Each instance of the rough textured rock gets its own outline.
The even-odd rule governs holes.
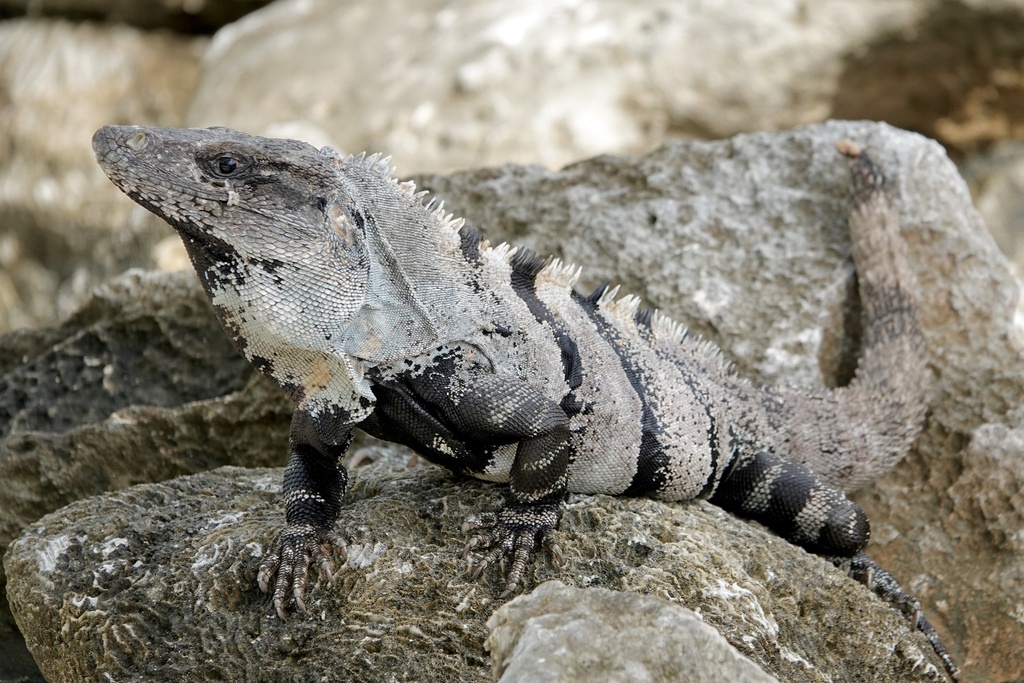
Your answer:
[[[28,15],[33,16],[59,16],[76,20],[104,20],[110,22],[122,22],[147,29],[163,28],[186,33],[202,33],[211,32],[270,2],[270,0],[0,0],[0,17]]]
[[[138,483],[165,479],[226,464],[277,465],[286,457],[287,429],[292,408],[280,390],[259,378],[222,333],[192,273],[163,274],[132,271],[97,291],[91,301],[60,327],[32,333],[16,333],[0,339],[0,547],[5,547],[27,524],[73,500]]]
[[[285,456],[290,405],[278,388],[256,375],[225,338],[192,272],[169,274],[130,272],[98,290],[86,305],[59,327],[15,331],[0,338],[0,553],[27,524],[71,501],[140,482],[160,480],[225,464],[277,465]],[[13,627],[3,596],[4,574],[0,572],[0,681],[33,681],[30,662]]]
[[[260,681],[347,680],[358,681],[491,680],[485,649],[485,620],[499,604],[500,577],[490,571],[481,583],[470,580],[457,551],[466,540],[459,529],[466,514],[500,504],[501,490],[476,482],[455,481],[439,468],[425,465],[412,469],[376,464],[359,469],[339,529],[349,542],[349,567],[341,571],[333,588],[321,583],[307,596],[308,613],[281,623],[254,584],[259,559],[274,538],[282,517],[277,494],[282,470],[250,471],[231,467],[78,502],[37,522],[13,544],[4,560],[9,574],[9,599],[32,651],[49,679],[71,682],[109,676],[114,679]],[[652,501],[579,496],[571,498],[559,533],[568,565],[561,572],[540,561],[530,573],[532,582],[555,577],[577,585],[651,594],[696,610],[740,651],[783,681],[940,681],[925,641],[894,612],[826,562],[707,504],[669,505]]]
[[[94,130],[105,123],[124,122],[179,125],[199,73],[199,58],[206,41],[139,32],[125,27],[105,27],[44,20],[11,20],[0,24],[0,189],[0,333],[17,327],[51,324],[82,302],[93,287],[130,266],[156,264],[152,249],[168,234],[142,210],[134,210],[97,167],[89,141]]]
[[[739,683],[778,683],[778,679],[769,675],[742,655],[696,613],[660,598],[595,588],[585,589],[567,587],[559,581],[547,581],[529,594],[499,608],[486,623],[491,631],[485,644],[491,653],[495,679],[503,683],[555,680],[565,683],[602,680],[611,683],[690,681],[697,683],[717,683],[724,680]]]
[[[1017,286],[971,203],[965,185],[936,143],[880,125],[835,123],[786,133],[744,136],[717,143],[675,143],[640,159],[597,158],[556,173],[537,167],[509,167],[419,179],[493,239],[506,238],[586,265],[584,287],[612,278],[717,342],[745,375],[763,381],[838,385],[850,376],[859,324],[853,272],[848,258],[846,164],[832,149],[837,138],[851,137],[865,145],[892,176],[913,263],[923,287],[923,318],[933,373],[928,427],[907,460],[879,483],[859,494],[875,526],[870,551],[919,596],[971,681],[1020,679],[1024,674],[1024,628],[1016,616],[1024,611],[1024,584],[1010,580],[1024,563],[1017,539],[1020,482],[1013,463],[1023,459],[1013,435],[1024,426],[1024,362],[1010,330]],[[433,561],[409,562],[408,582],[418,583]],[[5,338],[14,349],[39,335],[55,342],[46,331]],[[136,451],[158,459],[160,450],[142,438],[141,424]],[[251,437],[250,432],[231,432],[226,425],[213,431],[227,438]],[[386,539],[373,521],[362,538]],[[202,405],[197,407],[188,424],[199,428]],[[719,627],[732,644],[750,655],[725,627]],[[803,623],[833,623],[812,613]],[[701,553],[716,553],[717,541],[708,541]],[[326,620],[347,619],[343,606]],[[763,575],[782,573],[775,564],[767,564]],[[108,419],[92,428],[120,427]],[[625,501],[623,510],[651,502]],[[605,534],[595,521],[587,533]],[[216,400],[203,409],[222,410]],[[599,567],[603,553],[590,558]],[[697,569],[678,577],[684,583]],[[283,449],[283,433],[273,447]],[[305,653],[302,638],[293,646]]]
[[[644,0],[625,2],[489,0],[452,6],[443,0],[420,2],[337,3],[330,0],[281,0],[220,31],[212,45],[188,120],[193,125],[225,124],[248,131],[330,142],[353,153],[366,149],[394,154],[404,173],[512,162],[560,165],[601,152],[642,153],[669,137],[721,138],[738,132],[792,127],[830,117],[880,119],[940,137],[964,150],[1003,136],[1024,136],[1022,117],[1024,2],[1002,0],[787,3]]]
[[[960,168],[971,187],[977,206],[994,238],[1013,264],[1018,278],[1024,278],[1024,142],[1004,142],[987,153],[970,158]],[[1018,327],[1024,331],[1024,304],[1018,308]]]
[[[1011,553],[1018,556],[1024,553],[1024,429],[992,424],[984,426],[976,430],[968,447],[964,471],[950,490],[950,495],[957,513],[954,519],[961,524],[964,541],[970,544],[990,547],[995,551]],[[1018,564],[1013,567],[1001,567],[1000,571],[1004,572],[1003,582],[1007,584],[1020,583],[1024,575],[1024,565]]]

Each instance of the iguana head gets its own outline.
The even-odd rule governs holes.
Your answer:
[[[92,143],[100,165],[113,182],[136,202],[167,221],[180,234],[209,295],[226,327],[250,358],[254,355],[247,346],[294,347],[343,355],[360,362],[377,362],[411,356],[457,338],[478,322],[466,293],[471,290],[466,259],[460,252],[459,223],[413,194],[411,184],[398,184],[383,160],[365,156],[343,158],[329,148],[318,150],[304,142],[256,137],[225,128],[187,129],[106,126],[95,133]]]
[[[92,141],[99,163],[111,180],[135,201],[168,222],[180,234],[197,271],[224,324],[243,349],[257,341],[263,346],[324,346],[347,325],[363,303],[368,277],[367,253],[358,226],[348,213],[352,202],[339,185],[335,159],[300,141],[262,139],[224,128],[178,129],[108,126],[97,131]]]
[[[217,268],[222,274],[247,268],[302,271],[311,268],[311,261],[339,261],[336,265],[345,270],[365,259],[356,227],[341,204],[353,201],[339,192],[338,174],[333,155],[324,155],[300,141],[259,138],[225,128],[195,129],[167,129],[130,126],[107,126],[96,132],[92,141],[99,163],[111,180],[136,202],[165,220],[180,233],[197,266]]]

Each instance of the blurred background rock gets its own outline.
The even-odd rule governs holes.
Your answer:
[[[1024,262],[1024,9],[1022,0],[856,0],[708,3],[695,0],[485,0],[449,1],[213,0],[0,0],[0,331],[51,323],[80,303],[97,284],[133,265],[169,269],[188,267],[176,238],[152,217],[124,201],[94,164],[88,139],[101,124],[226,125],[257,134],[295,137],[353,152],[377,149],[393,155],[401,175],[505,163],[538,163],[554,168],[600,153],[642,154],[669,138],[719,138],[746,131],[778,130],[835,117],[882,120],[939,139],[964,171],[992,233],[1021,272]]]

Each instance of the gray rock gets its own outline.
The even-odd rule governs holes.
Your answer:
[[[291,406],[277,387],[258,376],[230,345],[215,318],[193,272],[167,274],[132,271],[100,288],[81,309],[58,327],[16,331],[0,338],[0,552],[31,522],[71,501],[140,482],[157,481],[226,464],[277,465],[284,459]],[[41,679],[31,677],[31,661],[15,629],[3,595],[4,572],[0,569],[0,681],[24,683]]]
[[[440,0],[339,3],[328,0],[281,0],[220,31],[210,51],[188,120],[193,125],[227,125],[251,132],[330,142],[350,152],[379,151],[394,155],[403,174],[513,162],[559,166],[600,153],[645,153],[668,138],[718,138],[749,131],[781,129],[834,117],[885,120],[936,136],[965,150],[1020,129],[1019,82],[1024,5],[1020,0],[900,0],[882,3],[842,0],[824,3],[706,2],[699,0],[630,0],[619,2],[553,2],[549,0],[486,0],[453,4]]]
[[[277,491],[282,471],[227,468],[77,502],[37,522],[11,546],[4,560],[9,576],[9,601],[32,651],[48,679],[68,682],[100,679],[161,681],[198,680],[247,681],[491,681],[485,649],[486,620],[500,604],[501,575],[490,570],[479,583],[469,578],[458,552],[465,539],[459,528],[466,515],[500,505],[501,489],[476,482],[457,481],[439,468],[426,465],[410,469],[374,463],[359,469],[338,529],[347,540],[349,558],[332,588],[321,581],[307,596],[308,613],[279,622],[267,597],[254,586],[258,563],[283,521]],[[926,643],[896,613],[824,561],[706,503],[680,505],[597,496],[573,496],[568,503],[559,534],[567,565],[561,571],[540,560],[528,572],[531,585],[553,577],[577,586],[650,594],[696,611],[741,653],[781,680],[793,682],[843,680],[940,681]]]
[[[88,303],[60,327],[0,337],[0,548],[4,548],[28,523],[74,500],[142,482],[157,481],[226,464],[277,465],[286,457],[290,406],[280,390],[260,378],[226,340],[193,273],[162,274],[131,271],[98,290]]]
[[[120,26],[73,25],[62,21],[20,19],[0,23],[0,201],[0,333],[22,326],[52,324],[82,303],[94,287],[131,266],[157,266],[156,244],[168,236],[167,230],[125,199],[97,167],[89,141],[97,127],[114,121],[179,126],[199,73],[199,62],[206,40],[143,32]]]
[[[1014,267],[1018,278],[1024,278],[1024,143],[1017,141],[1007,141],[996,146],[987,153],[970,158],[960,167],[971,188],[978,208],[999,246],[1006,253]],[[1024,303],[1017,310],[1018,329],[1024,330]]]
[[[732,681],[736,683],[778,683],[778,679],[769,675],[741,654],[695,612],[668,601],[647,595],[616,592],[598,588],[571,588],[557,581],[544,582],[531,593],[499,608],[487,621],[490,632],[486,644],[491,653],[495,679],[503,683],[531,683],[535,681],[631,683],[690,681],[697,683]]]
[[[129,266],[170,268],[184,264],[183,253],[148,214],[124,201],[93,164],[88,139],[104,123],[182,124],[220,125],[393,154],[403,173],[513,162],[558,166],[599,153],[645,153],[668,138],[719,137],[742,131],[782,128],[832,117],[880,119],[928,133],[961,151],[1019,131],[1019,36],[1024,29],[1022,0],[901,0],[881,4],[846,0],[804,5],[656,0],[593,3],[508,0],[460,3],[457,10],[442,0],[337,3],[326,0],[283,0],[228,25],[212,41],[112,25],[74,24],[43,19],[3,21],[0,28],[0,157],[0,331],[52,323],[82,302],[94,286]],[[148,25],[191,24],[192,29],[214,26],[265,2],[257,0],[0,0],[0,17],[26,12],[31,16],[99,17]]]

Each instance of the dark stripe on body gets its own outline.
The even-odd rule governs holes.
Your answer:
[[[720,453],[716,419],[712,413],[710,404],[705,402],[705,407],[710,422],[708,430],[708,441],[710,457],[710,469],[708,477],[700,492],[697,494],[696,498],[701,499],[705,498],[713,493],[715,486],[715,478],[719,465]]]
[[[670,464],[669,459],[662,446],[657,439],[657,435],[661,430],[654,412],[647,401],[646,388],[641,379],[641,372],[625,351],[617,330],[599,314],[597,303],[608,287],[604,284],[586,298],[573,290],[572,298],[596,325],[599,334],[614,351],[627,378],[642,405],[641,424],[642,433],[637,464],[637,470],[630,484],[621,495],[640,496],[663,490],[667,482],[666,475]]]
[[[720,457],[719,440],[717,432],[718,423],[712,410],[711,399],[706,388],[713,383],[710,377],[693,377],[694,367],[676,355],[657,351],[659,360],[665,360],[666,355],[671,355],[671,359],[680,373],[681,378],[691,391],[691,395],[702,405],[709,422],[706,441],[709,448],[710,462],[709,474],[701,490],[695,497],[699,499],[708,497],[714,490],[716,474]],[[654,350],[658,348],[652,332],[653,310],[649,308],[639,310],[635,318],[639,334]]]
[[[520,248],[513,256],[511,262],[512,271],[510,280],[513,290],[526,305],[530,312],[539,323],[548,325],[552,331],[555,342],[561,353],[561,359],[565,380],[570,390],[563,398],[560,405],[570,417],[586,410],[587,406],[581,403],[574,392],[582,385],[582,362],[576,342],[571,338],[562,320],[554,315],[538,297],[535,284],[537,274],[547,265],[547,261],[541,259],[532,251]]]

